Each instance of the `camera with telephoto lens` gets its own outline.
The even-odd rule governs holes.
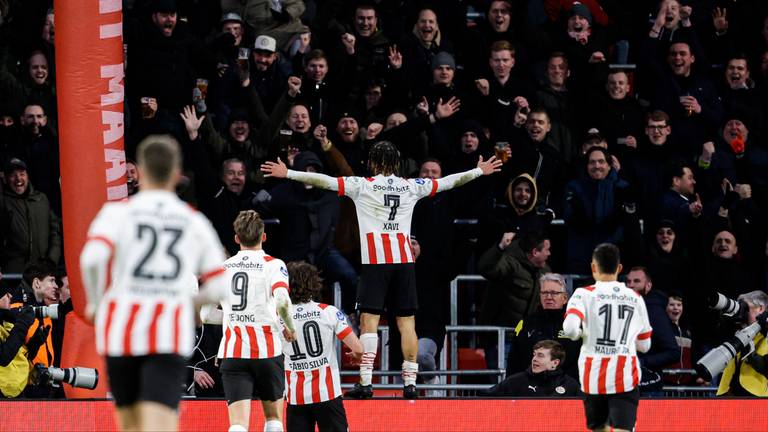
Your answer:
[[[58,310],[59,306],[57,303],[53,305],[45,306],[33,306],[34,313],[36,318],[42,318],[49,317],[52,319],[59,319],[59,314]]]
[[[710,308],[721,312],[723,316],[732,318],[737,322],[746,322],[749,311],[749,307],[744,300],[739,300],[737,301],[729,298],[720,293],[715,293],[716,295],[709,296],[709,304]]]
[[[746,347],[750,345],[753,339],[761,329],[760,323],[756,322],[736,332],[732,338],[710,351],[701,358],[694,367],[700,377],[707,381],[711,381],[713,377],[719,375],[733,358]],[[742,359],[747,357],[753,352],[754,347],[747,353],[742,355]]]
[[[33,382],[36,384],[44,384],[56,387],[62,382],[66,383],[74,387],[92,390],[96,388],[99,378],[99,374],[97,369],[93,368],[78,367],[68,368],[47,367],[41,364],[36,364],[33,371]]]

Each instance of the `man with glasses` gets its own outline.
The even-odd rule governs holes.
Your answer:
[[[669,116],[664,111],[656,110],[647,114],[644,129],[644,136],[633,148],[627,147],[624,158],[622,175],[636,188],[638,203],[639,216],[645,220],[653,219],[657,213],[656,208],[659,196],[667,187],[662,183],[664,164],[670,159],[680,154],[675,149],[679,147],[672,142],[670,120]]]
[[[545,273],[539,279],[540,288],[539,297],[541,305],[534,313],[520,320],[515,329],[515,336],[512,341],[512,348],[507,359],[507,376],[524,371],[530,366],[530,359],[527,355],[532,352],[534,345],[543,340],[552,340],[561,344],[566,354],[560,368],[567,374],[575,378],[578,377],[577,360],[582,341],[574,341],[561,336],[561,332],[568,296],[565,279],[562,275],[555,273]]]

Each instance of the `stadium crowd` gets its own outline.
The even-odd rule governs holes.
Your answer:
[[[127,174],[130,194],[142,188],[133,160],[137,144],[148,134],[171,134],[182,144],[185,178],[177,193],[209,217],[230,255],[237,252],[232,223],[240,210],[255,209],[266,219],[280,219],[268,231],[265,250],[287,262],[303,260],[318,266],[328,287],[335,281],[342,285],[343,310],[352,317],[361,256],[353,202],[334,193],[295,182],[266,179],[258,169],[264,161],[282,158],[292,169],[338,176],[366,175],[368,149],[379,140],[391,141],[400,152],[401,176],[434,178],[474,168],[479,158],[495,155],[504,161],[502,171],[417,204],[410,242],[415,256],[419,306],[416,319],[421,370],[434,370],[448,321],[448,284],[456,275],[475,271],[489,280],[478,318],[481,324],[516,327],[516,336],[505,348],[486,342],[486,363],[493,369],[498,348],[508,350],[508,376],[525,371],[538,341],[558,340],[558,366],[574,378],[578,344],[558,336],[569,294],[561,274],[587,274],[593,248],[607,241],[620,246],[628,286],[644,297],[653,330],[651,351],[640,356],[648,389],[660,384],[662,368],[687,366],[734,333],[734,327],[708,308],[706,298],[715,290],[731,298],[768,287],[766,215],[768,211],[768,94],[768,3],[758,0],[675,0],[627,2],[618,0],[452,0],[430,1],[364,0],[124,0],[125,91]],[[0,155],[3,178],[0,199],[0,272],[24,275],[21,281],[3,282],[19,303],[51,304],[68,301],[68,291],[47,282],[39,260],[63,269],[58,129],[67,125],[56,110],[55,15],[51,0],[0,0]],[[220,377],[207,359],[219,342],[205,340],[193,361],[197,391],[220,390]],[[46,361],[57,365],[59,348],[53,343]],[[453,224],[456,219],[478,221],[469,227]],[[679,384],[688,377],[667,377]]]

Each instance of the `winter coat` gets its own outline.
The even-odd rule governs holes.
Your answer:
[[[47,258],[57,264],[62,254],[62,244],[60,219],[52,212],[48,199],[43,193],[36,191],[30,182],[27,192],[19,196],[11,190],[4,190],[0,204],[0,262],[0,270],[4,273],[22,273],[28,263],[41,258]]]
[[[478,270],[489,281],[480,316],[481,324],[513,327],[522,319],[534,312],[540,306],[539,293],[539,277],[548,271],[548,267],[540,268],[533,265],[527,257],[526,252],[521,249],[519,240],[516,239],[502,251],[495,245],[488,249],[480,258],[478,264]]]

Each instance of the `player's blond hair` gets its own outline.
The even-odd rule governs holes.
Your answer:
[[[173,180],[172,176],[174,172],[181,169],[181,153],[179,145],[177,141],[169,135],[150,135],[140,142],[137,151],[137,160],[138,164],[141,169],[141,173],[149,182],[157,184],[166,184]]]
[[[246,210],[240,212],[234,222],[233,227],[241,245],[248,247],[252,247],[260,244],[262,239],[262,235],[264,231],[264,223],[259,214],[253,210]]]

